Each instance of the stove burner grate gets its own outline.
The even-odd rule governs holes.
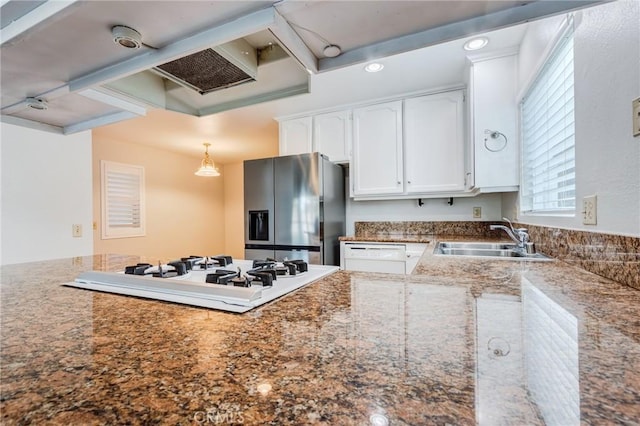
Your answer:
[[[166,265],[162,265],[159,261],[157,267],[147,263],[138,263],[138,264],[125,267],[125,274],[146,276],[150,275],[154,277],[165,278],[173,278],[178,276],[187,275],[189,268],[187,262],[177,261],[170,262]]]
[[[168,263],[169,264],[163,265],[159,262],[157,266],[147,263],[139,263],[135,265],[125,266],[125,274],[147,276],[151,276],[161,278],[171,278],[186,275],[193,270],[209,270],[221,267],[225,267],[233,263],[233,257],[225,255],[220,255],[208,257],[202,256],[191,255]]]

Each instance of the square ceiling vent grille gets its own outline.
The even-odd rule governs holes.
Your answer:
[[[164,76],[177,83],[197,91],[203,95],[214,91],[223,89],[256,80],[251,76],[212,49],[207,49],[202,51],[189,55],[156,67],[157,71]]]

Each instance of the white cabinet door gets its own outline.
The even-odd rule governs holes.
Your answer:
[[[486,192],[516,190],[519,183],[519,145],[516,125],[517,121],[516,86],[516,67],[517,63],[515,54],[481,61],[473,63],[471,70],[473,97],[473,132],[475,167],[475,186]]]
[[[351,110],[344,110],[314,116],[313,133],[314,151],[320,152],[328,157],[330,161],[337,163],[344,163],[349,162],[350,157],[352,129],[351,122]]]
[[[465,186],[464,111],[464,96],[461,90],[413,98],[405,100],[404,118],[405,128],[405,143],[404,150],[405,160],[406,192],[412,194],[463,190]]]
[[[307,153],[312,152],[312,116],[305,117],[281,121],[279,124],[279,152],[280,156]]]
[[[402,101],[396,101],[368,106],[353,110],[353,120],[354,130],[352,163],[350,169],[354,196],[375,195],[402,194],[404,190],[403,186],[402,121]]]

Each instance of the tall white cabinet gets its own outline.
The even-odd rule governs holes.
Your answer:
[[[350,169],[352,184],[353,195],[366,195],[399,194],[404,193],[403,180],[402,114],[402,101],[394,101],[353,109],[353,116],[353,156]]]
[[[471,107],[473,124],[471,130],[474,151],[475,187],[484,192],[516,191],[519,184],[519,141],[517,127],[518,110],[516,100],[516,79],[517,55],[514,53],[471,60],[469,80],[472,97]]]

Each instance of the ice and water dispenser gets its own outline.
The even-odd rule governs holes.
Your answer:
[[[260,210],[258,211],[249,211],[249,240],[254,241],[269,241],[269,214],[268,210]]]

